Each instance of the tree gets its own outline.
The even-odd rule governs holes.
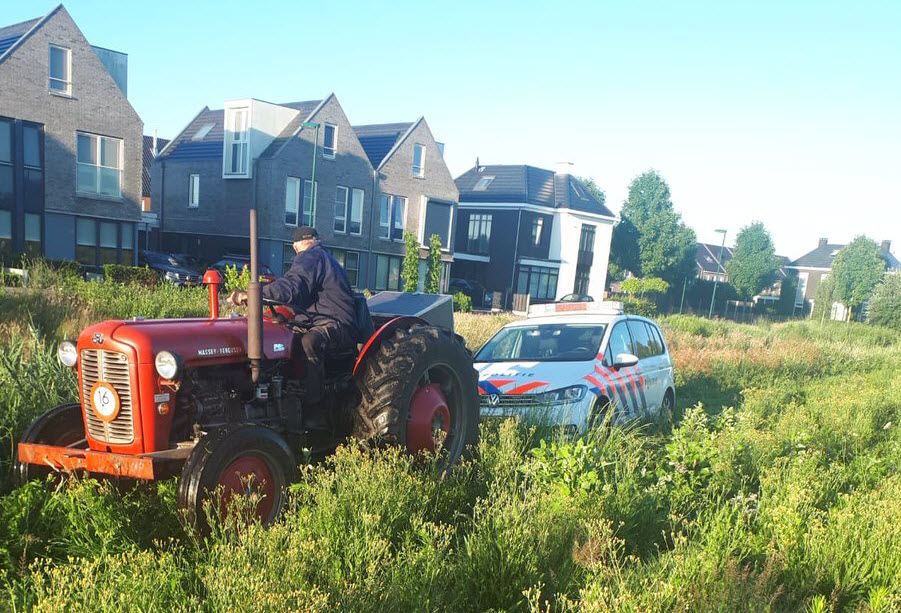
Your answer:
[[[416,236],[408,231],[404,231],[405,257],[403,263],[402,277],[404,281],[403,292],[414,292],[418,291],[419,279],[419,265],[420,257],[419,242]]]
[[[643,298],[645,293],[656,293],[663,294],[668,290],[669,284],[661,278],[655,277],[644,278],[634,277],[630,277],[622,281],[621,286],[622,290],[630,295],[639,294],[639,298]]]
[[[848,307],[848,321],[850,321],[853,310],[859,308],[870,296],[873,290],[884,274],[885,266],[885,261],[882,257],[880,245],[874,241],[863,236],[858,236],[851,243],[840,250],[833,261],[832,270],[830,277],[833,281],[834,287],[833,299],[841,302]]]
[[[660,277],[671,285],[680,284],[693,270],[695,257],[696,239],[694,232],[683,223],[679,214],[674,210],[668,185],[656,171],[650,170],[635,178],[630,185],[629,194],[621,212],[622,221],[614,230],[612,245],[614,263],[621,268],[641,277]]]
[[[779,261],[775,254],[775,249],[769,234],[761,222],[755,222],[740,229],[737,236],[732,258],[726,265],[729,281],[733,286],[741,300],[747,301],[774,282],[779,265]]]
[[[891,274],[885,276],[874,290],[869,305],[869,324],[888,326],[901,331],[901,274]]]
[[[606,201],[606,195],[604,191],[592,178],[584,177],[576,177],[578,181],[580,181],[586,189],[600,204],[604,205]]]
[[[441,254],[442,242],[441,238],[438,234],[434,234],[430,237],[429,256],[428,254],[425,292],[430,293],[440,293],[441,276],[442,266]]]

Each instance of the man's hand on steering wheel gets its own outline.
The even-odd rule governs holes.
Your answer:
[[[231,303],[236,306],[246,306],[248,296],[246,292],[238,290],[234,290],[228,297],[227,300]]]

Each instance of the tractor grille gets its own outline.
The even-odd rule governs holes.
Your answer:
[[[536,400],[536,394],[510,394],[504,395],[502,394],[498,396],[498,403],[492,407],[489,401],[489,395],[480,395],[480,407],[485,408],[512,409],[525,409],[539,406]]]
[[[95,440],[112,444],[128,444],[134,440],[134,431],[132,397],[127,355],[118,352],[94,349],[82,349],[81,354],[80,365],[82,380],[82,396],[85,409],[87,432]],[[91,408],[91,390],[96,381],[103,381],[111,385],[117,392],[120,402],[120,408],[115,420],[108,422],[99,419]]]

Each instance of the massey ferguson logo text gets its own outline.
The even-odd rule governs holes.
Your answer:
[[[241,353],[242,349],[241,347],[220,347],[216,348],[210,348],[200,349],[196,352],[198,356],[207,356],[230,355]]]

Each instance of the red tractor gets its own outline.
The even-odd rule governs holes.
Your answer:
[[[54,470],[74,470],[150,481],[181,473],[177,499],[191,521],[204,523],[203,502],[221,491],[220,506],[225,509],[231,496],[255,487],[261,494],[255,512],[263,523],[270,523],[283,508],[285,488],[297,474],[296,450],[312,450],[314,455],[328,453],[349,436],[372,443],[401,445],[411,452],[437,452],[448,466],[461,457],[478,439],[477,381],[470,354],[459,335],[413,316],[370,318],[365,299],[358,299],[359,322],[369,323],[369,334],[360,341],[360,350],[327,357],[323,407],[305,404],[303,353],[299,342],[304,326],[287,305],[269,304],[265,318],[257,277],[255,211],[251,211],[251,276],[247,317],[218,318],[218,273],[209,270],[204,277],[210,292],[210,319],[103,321],[84,330],[76,341],[60,343],[59,356],[63,363],[77,370],[80,402],[58,406],[34,421],[18,444],[18,469],[21,480],[43,476]],[[332,417],[317,428],[307,426],[307,417],[315,411]]]

